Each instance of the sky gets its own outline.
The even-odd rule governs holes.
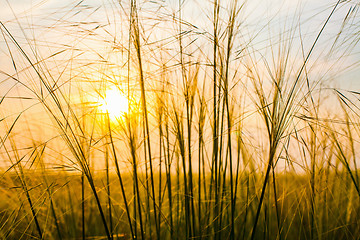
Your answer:
[[[86,70],[87,78],[101,78],[96,72],[101,72],[102,66],[93,64],[100,58],[110,59],[113,63],[121,65],[127,47],[125,43],[128,39],[128,17],[129,1],[122,0],[118,2],[110,0],[31,0],[0,0],[0,20],[3,25],[12,35],[34,62],[44,58],[48,67],[55,72],[54,76],[65,75],[64,69],[77,69],[79,74]],[[270,59],[269,55],[280,39],[284,40],[292,34],[293,46],[291,50],[299,59],[293,60],[301,63],[300,37],[305,53],[309,51],[317,35],[336,2],[325,0],[310,1],[306,0],[253,0],[245,2],[239,18],[238,40],[234,47],[234,60],[242,50],[244,44],[250,45],[249,51]],[[319,74],[315,77],[319,79],[326,75],[327,79],[326,86],[355,91],[360,91],[359,70],[360,48],[358,35],[353,34],[359,31],[359,3],[355,1],[348,1],[339,5],[320,38],[312,55],[313,67]],[[179,0],[144,0],[137,3],[142,18],[143,34],[150,45],[160,40],[170,45],[178,31],[172,21],[172,16],[179,16]],[[193,31],[186,40],[190,42],[194,40],[194,45],[204,51],[211,51],[208,40],[212,32],[212,2],[208,0],[182,0],[181,14],[184,21],[183,30]],[[28,63],[11,42],[9,36],[0,36],[0,71],[13,76],[17,70],[26,68]],[[14,82],[2,73],[0,79],[0,96],[7,94],[26,96],[26,92],[22,91],[23,87],[14,86]],[[340,36],[335,45],[333,44],[349,9],[353,9],[353,17]],[[228,17],[228,1],[222,1],[221,17],[225,22]],[[32,73],[23,73],[25,79],[33,79]],[[157,57],[149,55],[149,61],[156,61]],[[90,64],[86,69],[81,66]],[[15,68],[11,56],[15,59]],[[225,24],[221,26],[226,29]]]
[[[127,47],[120,45],[128,40],[128,18],[129,1],[95,0],[30,0],[0,0],[0,21],[35,62],[39,59],[44,59],[65,49],[71,49],[47,60],[48,67],[53,65],[60,73],[68,64],[85,64],[92,58],[96,59],[100,56],[119,62],[125,53],[120,50]],[[294,45],[292,51],[299,52],[301,36],[304,52],[309,51],[317,35],[336,2],[325,0],[310,1],[306,0],[253,0],[245,2],[239,20],[239,42],[250,43],[251,49],[264,56],[269,53],[269,49],[281,38],[285,38],[292,34]],[[318,68],[320,74],[334,75],[330,86],[355,91],[360,91],[359,71],[360,47],[357,43],[359,36],[353,34],[359,31],[359,18],[358,9],[360,4],[356,1],[348,1],[340,4],[325,29],[316,46],[312,59],[318,62],[314,68]],[[141,15],[144,35],[150,44],[159,40],[171,42],[178,30],[171,21],[173,15],[178,16],[179,0],[144,0],[138,2],[139,11]],[[212,16],[212,2],[208,0],[182,0],[181,13],[182,17],[188,25],[184,24],[183,28],[194,32],[187,40],[192,41],[204,51],[210,51],[206,42],[212,32],[211,20]],[[15,64],[17,68],[24,68],[28,64],[8,38],[3,35],[0,39],[0,70],[11,75],[16,73],[11,57],[15,58]],[[345,28],[334,46],[333,44],[349,9],[353,9],[353,17],[350,22]],[[13,85],[3,74],[0,78],[0,95],[4,95]],[[222,1],[221,16],[225,23],[228,16],[228,1]],[[235,43],[234,51],[239,52],[242,48],[242,43]],[[114,54],[109,54],[111,48],[119,50],[119,57]],[[7,48],[10,44],[11,54]],[[95,74],[99,69],[94,67]],[[76,62],[68,59],[76,59]]]
[[[72,73],[82,75],[94,79],[103,77],[98,74],[104,66],[94,64],[100,59],[106,59],[118,65],[122,65],[122,59],[126,58],[126,43],[128,39],[128,25],[129,1],[97,0],[31,0],[0,0],[0,20],[3,25],[2,33],[7,29],[25,51],[33,62],[43,58],[54,76],[70,77],[69,71],[62,73],[65,69],[71,69]],[[248,51],[270,59],[269,55],[280,39],[284,40],[292,34],[293,46],[291,50],[300,59],[293,59],[301,63],[300,37],[305,53],[309,51],[327,17],[337,1],[319,0],[315,1],[301,0],[253,0],[245,2],[239,18],[238,42],[235,42],[233,58],[242,57],[237,53],[242,52],[244,43],[250,46]],[[325,86],[355,91],[360,91],[359,70],[360,48],[358,35],[354,34],[359,31],[359,3],[355,1],[348,1],[340,4],[325,29],[316,46],[311,58],[316,74],[316,78],[328,77]],[[143,30],[143,37],[147,39],[149,51],[156,55],[156,50],[150,48],[159,41],[176,52],[177,48],[171,45],[178,30],[172,21],[172,16],[179,16],[179,0],[144,0],[138,2]],[[212,2],[208,0],[181,0],[181,15],[184,20],[183,29],[193,31],[186,40],[205,52],[211,52],[208,39],[212,33]],[[0,39],[0,69],[4,74],[0,74],[0,95],[27,96],[24,86],[20,86],[6,76],[16,74],[16,70],[25,69],[29,64],[12,42],[6,32]],[[334,46],[333,44],[349,9],[353,10],[353,16]],[[225,23],[228,16],[228,1],[221,1],[222,28],[226,29]],[[24,79],[28,79],[30,85],[37,85],[30,80],[37,77],[27,71],[21,73]],[[149,55],[148,60],[157,65],[158,56]],[[13,106],[13,101],[8,99],[6,102]],[[25,104],[22,108],[30,106]],[[14,58],[15,65],[11,59]]]
[[[38,113],[44,111],[37,100],[27,99],[33,97],[28,88],[40,91],[36,74],[28,69],[29,64],[11,40],[9,32],[27,54],[32,62],[42,61],[46,66],[44,74],[62,80],[78,78],[84,90],[93,95],[98,93],[98,79],[107,78],[113,81],[120,81],[117,71],[126,71],[121,67],[125,58],[128,38],[128,25],[129,1],[125,0],[116,1],[104,0],[31,0],[0,0],[0,20],[2,24],[0,39],[0,96],[8,95],[0,106],[0,116],[12,120],[24,109],[31,108],[32,117],[37,116],[36,124],[32,127],[39,131],[43,131],[43,140],[52,137],[43,130],[53,125],[48,118]],[[254,0],[246,2],[239,19],[238,37],[234,47],[233,61],[236,62],[237,57],[244,57],[240,53],[250,52],[258,57],[270,58],[274,46],[281,46],[279,39],[286,43],[288,35],[293,37],[293,46],[290,50],[295,56],[294,63],[302,63],[300,37],[301,37],[305,54],[309,51],[327,17],[337,1],[321,0],[314,1],[302,0],[297,2],[293,0]],[[360,91],[359,71],[360,47],[357,43],[360,39],[358,32],[360,28],[358,11],[359,3],[355,1],[348,1],[339,5],[336,12],[330,20],[316,46],[310,62],[314,73],[313,78],[318,79],[325,78],[325,87],[336,87],[353,91]],[[177,0],[143,0],[139,5],[143,30],[143,41],[147,41],[144,51],[144,62],[149,61],[155,66],[162,57],[157,50],[158,42],[170,53],[178,51],[172,44],[178,31],[172,20],[172,16],[179,16]],[[188,53],[197,48],[204,52],[212,52],[208,41],[212,31],[211,19],[212,15],[211,1],[205,0],[182,0],[181,15],[184,20],[183,31],[191,30],[184,41],[189,44]],[[353,9],[353,17],[333,46],[335,40],[349,9]],[[223,29],[227,29],[225,23],[228,16],[227,1],[222,1],[221,16]],[[157,76],[158,72],[152,72],[150,64],[145,66],[147,73]],[[25,80],[23,85],[12,80],[9,75]],[[247,51],[242,52],[243,44],[251,42]],[[102,60],[110,62],[115,66],[103,64]]]
[[[64,0],[60,1],[54,0],[0,0],[0,20],[19,41],[24,38],[22,31],[26,33],[27,39],[35,36],[49,46],[55,47],[59,40],[73,42],[77,35],[69,34],[71,22],[96,22],[100,24],[106,24],[110,21],[118,21],[115,16],[121,11],[121,6],[126,9],[129,5],[128,1],[121,0],[119,5],[116,1],[100,0]],[[298,1],[290,0],[253,0],[245,2],[242,19],[245,23],[241,34],[248,38],[256,36],[253,42],[254,47],[259,48],[271,37],[275,36],[284,29],[293,27],[294,23],[301,22],[301,33],[305,39],[303,43],[313,43],[317,33],[330,12],[336,1],[320,0],[314,1],[302,0]],[[211,30],[212,3],[208,0],[187,0],[182,2],[182,17],[198,28],[200,32]],[[166,19],[166,15],[177,14],[179,0],[153,0],[151,1],[140,1],[139,5],[145,17],[155,11],[163,13],[156,18]],[[354,1],[349,1],[341,4],[329,23],[320,41],[318,48],[328,43],[327,36],[334,35],[339,31],[343,20],[350,8],[359,8],[358,3]],[[350,79],[347,83],[343,83],[345,88],[360,86]],[[1,48],[0,54],[6,54],[3,40],[0,40]],[[8,59],[2,56],[0,62],[2,66],[7,65]],[[350,62],[359,59],[357,54],[353,57],[349,57]],[[223,1],[222,7],[227,8],[227,1]],[[353,52],[358,53],[360,49],[358,45]],[[358,15],[354,22],[357,28],[356,23],[359,18]],[[225,19],[226,12],[224,9],[222,12]]]

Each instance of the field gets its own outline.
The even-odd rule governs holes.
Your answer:
[[[181,0],[74,1],[37,1],[23,5],[0,0],[0,129],[0,239],[305,239],[360,239],[360,182],[359,173],[360,120],[359,1],[320,1],[314,4],[302,0],[295,4],[291,1]]]

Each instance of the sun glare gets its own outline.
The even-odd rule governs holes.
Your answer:
[[[108,113],[110,118],[115,119],[119,118],[125,115],[128,111],[129,103],[127,98],[122,92],[117,89],[110,89],[106,91],[104,98],[101,99],[99,103],[100,103],[99,108],[102,112],[107,113]]]

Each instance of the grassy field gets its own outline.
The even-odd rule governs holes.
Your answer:
[[[50,8],[40,14],[36,12],[46,1],[10,18],[0,20],[2,56],[5,61],[0,70],[0,193],[0,239],[289,239],[360,239],[360,181],[358,168],[360,121],[359,89],[346,89],[344,81],[356,82],[359,71],[359,3],[355,1],[333,1],[306,14],[300,3],[295,8],[285,7],[272,15],[265,6],[254,6],[245,1],[142,1],[105,1],[98,6],[90,1],[70,1],[66,6]]]
[[[302,176],[291,174],[278,174],[277,179],[277,210],[274,201],[274,193],[268,190],[264,201],[255,239],[308,239],[312,238],[333,239],[356,239],[359,234],[359,211],[360,205],[356,191],[352,185],[351,179],[344,173],[329,174],[320,173],[316,182],[316,196],[312,196],[311,181],[311,176]],[[61,173],[43,175],[39,173],[33,172],[28,174],[28,184],[35,187],[30,196],[38,221],[44,239],[77,239],[82,238],[82,228],[84,224],[86,239],[106,239],[97,204],[90,189],[86,187],[82,198],[81,175]],[[166,192],[167,183],[163,181],[161,191],[163,196],[157,202],[158,215],[160,223],[160,232],[156,232],[151,205],[146,202],[147,196],[143,189],[141,193],[143,200],[141,204],[145,238],[150,239],[156,238],[158,233],[161,239],[186,239],[186,233],[185,204],[183,200],[184,189],[182,180],[172,176],[171,180],[175,186],[172,190],[171,204]],[[1,205],[2,211],[1,215],[2,237],[6,239],[37,238],[38,234],[27,198],[24,193],[19,193],[19,189],[14,188],[8,189],[10,185],[22,185],[17,176],[13,175],[1,183],[2,189],[7,189],[2,198]],[[214,201],[208,193],[202,192],[201,198],[194,194],[194,204],[195,218],[192,230],[194,238],[212,239],[216,234],[220,239],[229,238],[231,233],[231,200],[228,187],[222,190],[218,216],[214,212]],[[130,239],[131,235],[120,185],[116,176],[110,176],[110,185],[106,184],[106,176],[99,174],[96,178],[97,193],[101,201],[107,223],[111,225],[113,239]],[[260,184],[253,174],[245,173],[238,180],[236,195],[236,200],[234,224],[234,232],[235,238],[246,239],[250,237],[254,222],[259,201],[259,192]],[[134,217],[134,211],[133,176],[123,176],[123,182],[129,206],[133,227],[137,225],[137,233],[140,234],[139,220]],[[44,185],[44,178],[54,184],[46,189]],[[219,218],[217,226],[219,230],[215,233],[214,224],[214,218]],[[111,208],[109,204],[107,188],[111,188]],[[197,193],[199,187],[196,182],[193,186]],[[82,208],[84,208],[84,223],[82,221]],[[160,189],[157,180],[155,185]],[[229,185],[229,179],[224,184]],[[161,176],[155,175],[156,180]],[[145,175],[140,179],[146,180]],[[167,176],[163,175],[164,181]],[[176,185],[180,181],[180,186]]]

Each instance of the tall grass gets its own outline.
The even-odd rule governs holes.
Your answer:
[[[109,2],[96,9],[77,1],[65,10],[73,17],[61,17],[47,30],[53,32],[77,29],[79,36],[70,41],[84,39],[72,45],[47,42],[48,49],[44,49],[40,38],[31,39],[18,18],[14,18],[26,38],[19,37],[11,22],[0,22],[3,43],[6,48],[8,64],[12,69],[0,72],[3,79],[0,84],[10,90],[1,91],[0,146],[3,168],[0,180],[2,195],[0,217],[0,238],[5,239],[302,239],[357,239],[360,233],[360,197],[357,152],[359,137],[359,117],[358,90],[346,91],[339,88],[324,88],[322,84],[331,77],[325,58],[336,58],[331,68],[356,69],[357,63],[347,66],[348,56],[356,53],[358,28],[352,25],[358,18],[356,3],[338,1],[322,9],[326,14],[321,24],[309,36],[303,33],[301,16],[283,28],[278,34],[258,43],[273,27],[271,19],[264,19],[259,31],[253,34],[247,2],[217,0],[206,3],[207,24],[189,21],[189,7],[196,2],[179,0],[174,3],[131,1]],[[106,97],[106,90],[114,87],[125,92],[129,102],[128,110],[113,118],[111,110],[99,111],[100,99]],[[343,8],[348,8],[339,29],[333,36],[329,30]],[[103,22],[78,20],[83,13],[88,17],[98,13],[107,17]],[[323,99],[330,94],[329,101],[343,111],[337,112]],[[342,40],[347,44],[343,49],[337,45]],[[9,103],[19,104],[13,109],[7,107]],[[95,46],[87,40],[96,42]]]

